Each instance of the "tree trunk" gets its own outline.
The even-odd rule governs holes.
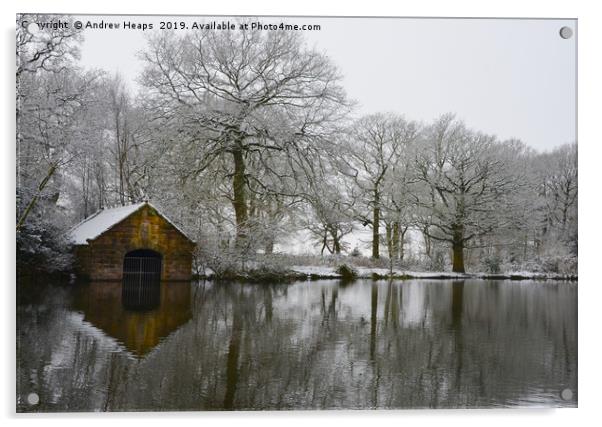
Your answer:
[[[327,232],[325,231],[323,236],[322,241],[321,255],[325,254],[324,253],[325,248],[326,249],[328,245],[327,244]]]
[[[336,255],[340,255],[341,251],[341,248],[339,236],[336,233],[332,233],[333,239],[333,248],[334,252]]]
[[[88,217],[89,195],[90,178],[89,177],[90,174],[87,161],[83,165],[82,184],[82,196],[84,211],[84,219]]]
[[[461,227],[457,227],[453,235],[452,247],[453,257],[453,264],[452,271],[459,273],[465,273],[464,260],[464,250],[463,231]]]
[[[57,164],[52,164],[45,178],[41,182],[38,187],[37,192],[33,197],[26,207],[24,211],[21,215],[16,225],[16,231],[19,231],[25,222],[29,214],[37,202],[39,197],[49,181],[54,174],[57,168]]]
[[[393,225],[392,238],[392,254],[394,259],[399,259],[400,249],[400,226],[399,222],[395,221]]]
[[[247,236],[246,229],[246,225],[248,217],[245,189],[245,169],[244,154],[241,148],[236,148],[232,153],[234,162],[233,185],[233,206],[235,211],[236,223],[236,246],[240,248],[240,247],[244,246],[243,243]]]
[[[374,201],[373,216],[372,227],[373,231],[372,250],[372,257],[377,260],[380,256],[379,251],[379,240],[380,236],[379,233],[380,217],[379,198],[380,196],[378,190],[374,190]]]
[[[118,169],[119,177],[119,197],[121,205],[125,207],[124,186],[124,172],[122,143],[121,138],[122,140],[120,129],[121,131],[120,120],[120,110],[116,110],[114,114],[115,126],[116,157]]]
[[[425,252],[426,256],[430,259],[431,257],[432,259],[431,254],[432,249],[431,240],[428,234],[428,227],[424,227],[422,231],[423,236],[425,245]]]
[[[401,261],[403,261],[404,257],[404,251],[405,235],[408,229],[407,225],[406,227],[401,230],[400,230],[398,243],[399,245],[398,249],[399,259]]]
[[[392,233],[392,229],[391,224],[387,222],[386,224],[385,222],[385,238],[387,246],[388,256],[391,260],[393,257],[393,248]]]

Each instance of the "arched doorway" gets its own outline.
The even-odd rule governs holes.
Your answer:
[[[132,274],[140,275],[141,274],[148,277],[155,276],[161,276],[162,262],[162,257],[160,253],[149,249],[140,249],[127,252],[124,258],[123,271],[124,276]]]
[[[130,309],[151,309],[156,307],[160,302],[160,285],[162,266],[162,257],[160,253],[149,249],[139,249],[127,253],[124,257],[123,268],[122,295],[122,302],[124,307]]]

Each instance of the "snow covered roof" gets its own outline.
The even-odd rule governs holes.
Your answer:
[[[103,209],[92,215],[73,227],[68,233],[68,237],[71,242],[76,245],[87,245],[88,241],[96,238],[111,228],[137,211],[144,206],[147,205],[159,212],[161,216],[187,238],[192,241],[182,230],[160,212],[158,209],[148,202],[139,203],[107,209]]]

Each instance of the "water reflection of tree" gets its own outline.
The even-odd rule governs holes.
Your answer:
[[[420,406],[445,407],[483,406],[493,403],[510,404],[529,397],[533,391],[530,385],[545,384],[556,372],[560,373],[557,383],[547,391],[552,396],[557,395],[563,384],[575,384],[574,368],[560,367],[558,363],[542,363],[541,358],[549,354],[563,353],[576,346],[575,328],[571,331],[572,343],[563,344],[560,338],[577,313],[569,298],[559,298],[568,305],[561,307],[552,303],[554,293],[561,292],[568,294],[564,287],[551,287],[543,292],[545,303],[533,304],[534,293],[524,286],[511,285],[494,298],[485,285],[457,282],[451,285],[448,309],[432,304],[432,325],[428,328],[403,328],[390,334],[386,321],[382,333],[384,348],[383,356],[380,360],[384,376],[398,378],[397,385],[381,391],[384,407]],[[397,344],[394,351],[390,351],[392,342]],[[387,363],[391,356],[396,363]],[[434,288],[425,288],[427,293]],[[407,346],[398,346],[401,341]]]
[[[458,407],[513,403],[534,394],[533,384],[548,388],[542,392],[557,394],[560,388],[576,386],[576,343],[574,289],[567,285],[504,284],[494,292],[484,283],[367,282],[341,288],[334,282],[320,282],[289,287],[207,283],[192,286],[192,320],[175,332],[154,351],[138,361],[80,328],[64,309],[30,309],[20,331],[20,378],[55,398],[51,406],[47,395],[41,398],[47,410],[101,409],[116,410],[153,409],[278,409],[352,407]]]

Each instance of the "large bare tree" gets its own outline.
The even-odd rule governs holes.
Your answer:
[[[273,151],[283,152],[291,156],[300,155],[323,139],[328,123],[337,123],[346,112],[347,103],[344,92],[339,83],[341,77],[337,69],[324,54],[306,47],[297,33],[279,31],[265,32],[240,30],[236,31],[198,32],[181,36],[166,32],[149,39],[148,49],[142,55],[146,65],[142,81],[156,101],[157,113],[168,116],[176,112],[181,126],[181,136],[189,138],[202,146],[202,156],[196,159],[196,172],[201,173],[218,157],[228,157],[230,166],[231,201],[235,215],[238,245],[246,236],[249,210],[247,193],[249,181],[255,179],[247,168],[250,156],[267,158],[266,153]]]
[[[510,197],[520,181],[520,177],[509,173],[506,162],[510,160],[500,155],[500,144],[496,142],[495,137],[471,131],[451,115],[443,115],[428,130],[417,153],[416,168],[416,178],[423,186],[424,191],[418,191],[418,205],[424,208],[424,220],[429,223],[423,228],[430,238],[452,244],[453,272],[465,272],[464,251],[468,243],[480,236],[490,233],[497,228],[504,227],[504,223],[510,219],[511,211]]]

